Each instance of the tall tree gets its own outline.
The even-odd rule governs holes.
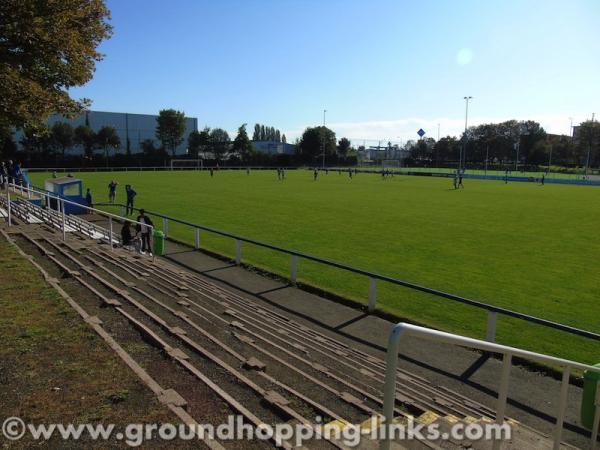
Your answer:
[[[339,140],[338,145],[338,154],[343,157],[346,157],[351,146],[351,144],[350,140],[345,137],[344,137]]]
[[[252,140],[255,141],[259,141],[260,139],[261,129],[260,124],[256,123],[254,127],[254,130]]]
[[[39,154],[48,156],[49,153],[53,150],[50,137],[50,130],[44,125],[40,126],[32,127],[26,127],[23,131],[23,136],[20,141],[23,148],[28,155],[33,154]]]
[[[0,159],[5,157],[9,157],[13,155],[17,149],[16,144],[13,139],[13,133],[11,129],[7,127],[0,127]]]
[[[157,120],[157,124],[155,133],[158,140],[160,140],[165,150],[171,151],[172,157],[175,157],[176,147],[183,142],[183,138],[186,126],[184,113],[173,109],[160,110]]]
[[[593,121],[584,121],[579,126],[576,138],[577,144],[577,152],[580,156],[580,163],[586,167],[590,167],[595,165],[599,155],[598,149],[600,145],[600,123]]]
[[[303,160],[309,163],[318,163],[324,151],[326,155],[333,155],[336,151],[336,140],[335,133],[327,127],[321,126],[316,127],[310,127],[305,130],[298,144],[297,149],[300,156]]]
[[[210,131],[210,148],[214,155],[216,160],[220,160],[229,148],[230,140],[228,133],[224,130],[220,128],[215,128]]]
[[[55,1],[1,0],[0,6],[0,84],[2,91],[0,98],[0,126],[29,127],[39,127],[51,113],[70,115],[78,113],[90,103],[87,99],[75,100],[69,96],[70,88],[83,85],[91,79],[97,62],[104,58],[96,49],[100,43],[111,35],[110,14],[103,0],[67,0]]]
[[[246,162],[252,150],[252,143],[247,135],[246,126],[248,124],[244,124],[238,128],[238,133],[236,137],[233,142],[233,150],[237,152],[241,155],[242,161]]]
[[[193,130],[188,137],[188,149],[189,155],[195,158],[198,158],[199,153],[201,149],[202,143],[202,138],[201,134],[197,130]]]
[[[266,135],[265,126],[263,125],[261,125],[260,134],[260,140],[262,141],[266,140]]]
[[[282,137],[282,143],[287,143],[287,139],[285,134],[283,134]]]
[[[84,154],[87,159],[91,159],[95,148],[97,143],[96,135],[92,128],[88,125],[79,125],[74,131],[74,143],[83,146]]]
[[[281,142],[281,137],[280,130],[277,129],[275,132],[275,138],[276,142]]]
[[[120,139],[114,127],[110,126],[103,126],[98,132],[96,136],[97,143],[100,148],[104,149],[106,161],[108,165],[109,150],[112,148],[114,150],[120,146]]]
[[[70,148],[74,145],[74,131],[71,125],[67,123],[63,122],[55,122],[50,131],[50,136],[52,144],[61,150],[61,154],[64,161],[66,150]]]

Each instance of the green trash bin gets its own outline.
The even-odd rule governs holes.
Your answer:
[[[163,232],[159,230],[155,230],[153,234],[153,254],[157,256],[162,256],[164,255],[165,247],[165,236]]]
[[[584,385],[582,397],[581,414],[581,421],[584,427],[589,430],[593,430],[593,422],[596,406],[597,387],[600,380],[600,372],[584,371]],[[594,367],[600,368],[600,364],[596,364]]]

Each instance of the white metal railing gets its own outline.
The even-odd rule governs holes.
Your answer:
[[[155,227],[132,219],[114,214],[72,201],[46,191],[42,191],[28,186],[19,185],[11,183],[6,183],[7,210],[7,223],[9,227],[12,225],[11,221],[12,211],[10,191],[12,191],[31,200],[31,194],[35,194],[46,199],[47,205],[50,205],[50,199],[56,200],[58,209],[61,216],[61,228],[63,236],[63,241],[66,241],[67,231],[67,216],[65,212],[65,204],[74,205],[87,211],[91,211],[108,218],[109,225],[108,232],[108,240],[111,252],[114,249],[113,244],[114,240],[113,219],[125,221],[142,226],[148,227],[150,235],[153,235]],[[152,255],[154,260],[154,251]]]
[[[558,366],[563,368],[563,374],[553,439],[553,448],[557,450],[560,446],[571,370],[575,369],[591,371],[600,373],[600,368],[564,359],[480,340],[453,334],[405,323],[399,323],[392,328],[389,336],[386,360],[386,370],[384,390],[384,408],[385,426],[393,424],[399,347],[401,338],[409,335],[439,342],[471,348],[503,355],[503,359],[496,411],[496,423],[500,425],[504,424],[509,381],[509,377],[513,356]],[[592,450],[596,448],[597,439],[600,420],[600,381],[597,388],[595,416],[593,421],[592,440]],[[389,433],[386,432],[380,443],[380,450],[389,450],[390,444]],[[501,440],[495,440],[492,448],[496,450],[500,448]]]
[[[235,245],[235,261],[239,266],[242,262],[243,245],[249,244],[290,256],[290,266],[289,279],[292,284],[296,284],[298,275],[300,259],[309,261],[329,267],[366,277],[368,284],[368,299],[367,310],[371,313],[377,308],[378,286],[381,282],[410,289],[455,302],[461,303],[487,312],[486,340],[496,342],[497,321],[499,318],[510,317],[563,332],[600,342],[600,333],[596,333],[527,314],[445,292],[404,280],[362,269],[328,259],[287,248],[282,247],[210,227],[169,216],[145,209],[146,214],[162,221],[165,238],[170,237],[169,224],[174,223],[188,228],[194,235],[194,247],[199,250],[201,246],[201,233],[208,233],[232,239]],[[121,208],[121,215],[126,215],[127,205],[116,203],[98,203],[97,206],[116,208]],[[140,209],[131,207],[135,212]]]

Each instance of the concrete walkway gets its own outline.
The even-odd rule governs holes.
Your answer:
[[[260,306],[273,308],[297,321],[384,359],[388,335],[393,323],[346,305],[313,294],[264,276],[180,244],[168,241],[165,258],[253,300]],[[495,408],[501,363],[498,359],[486,357],[477,352],[409,337],[401,345],[401,358],[400,367],[429,380],[434,384],[460,393],[490,407]],[[519,366],[513,366],[511,372],[507,415],[545,433],[552,434],[561,382]],[[579,412],[582,390],[570,385],[563,440],[581,448],[589,448],[589,433],[579,425]]]

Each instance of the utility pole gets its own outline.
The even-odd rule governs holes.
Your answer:
[[[440,123],[438,123],[437,126],[437,140],[439,143],[440,137]]]

